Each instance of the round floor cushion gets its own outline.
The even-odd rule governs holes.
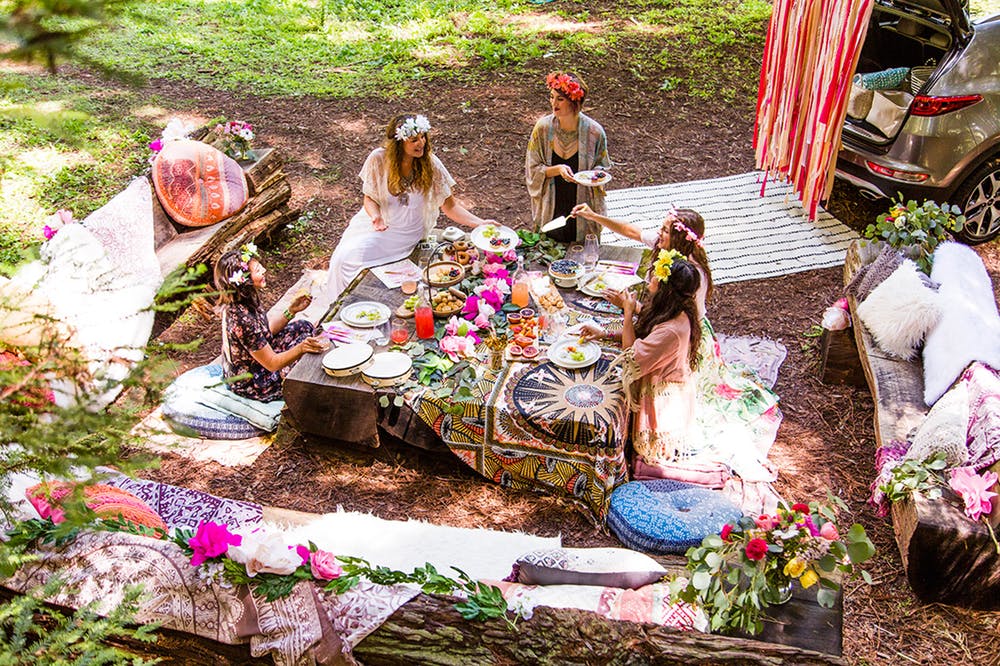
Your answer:
[[[252,438],[265,433],[243,418],[214,409],[198,402],[199,394],[208,386],[218,384],[223,378],[222,364],[212,364],[191,369],[178,377],[165,391],[162,412],[164,418],[174,431],[185,436],[222,440],[236,440]]]
[[[719,533],[724,525],[741,517],[743,511],[720,492],[691,484],[661,479],[645,481],[635,481],[624,484],[613,491],[607,520],[609,528],[622,543],[632,549],[655,554],[683,554],[688,548],[700,544],[705,536]]]
[[[249,197],[249,190],[243,170],[238,163],[215,148],[199,141],[185,140],[166,141],[154,160],[152,167],[152,178],[156,194],[166,213],[177,223],[192,227],[200,227],[212,225],[233,215],[243,208]]]

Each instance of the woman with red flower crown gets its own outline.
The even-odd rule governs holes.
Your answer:
[[[527,185],[532,205],[532,219],[536,230],[542,225],[559,216],[569,216],[574,206],[579,203],[587,203],[595,212],[604,213],[606,209],[604,188],[579,185],[574,179],[575,172],[611,167],[605,132],[601,125],[581,111],[588,92],[587,86],[577,74],[557,71],[549,74],[546,79],[552,113],[542,117],[535,123],[527,148],[525,168]],[[548,233],[550,237],[565,242],[583,239],[587,233],[599,233],[597,223],[585,220],[579,225],[576,219],[570,219],[566,226]]]

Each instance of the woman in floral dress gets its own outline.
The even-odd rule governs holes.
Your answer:
[[[312,335],[314,325],[304,320],[291,321],[295,315],[309,306],[312,297],[307,294],[297,296],[282,314],[269,317],[261,304],[258,290],[266,285],[266,269],[259,261],[256,247],[249,243],[238,252],[229,252],[222,255],[215,266],[214,278],[223,308],[222,323],[222,350],[224,375],[226,379],[250,375],[232,382],[227,386],[238,395],[263,402],[278,400],[282,398],[282,380],[294,363],[305,354],[325,351],[330,345],[324,338]]]

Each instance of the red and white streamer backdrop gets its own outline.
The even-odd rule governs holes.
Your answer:
[[[789,181],[798,194],[811,219],[815,219],[820,202],[826,200],[832,188],[836,161],[850,88],[872,9],[873,0],[774,0],[761,69],[754,140],[757,167],[765,171],[768,177]]]

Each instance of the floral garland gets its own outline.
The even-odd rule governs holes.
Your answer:
[[[403,141],[416,136],[429,133],[431,129],[431,125],[428,119],[422,115],[415,115],[417,116],[407,118],[396,128],[395,135],[396,141]]]
[[[692,242],[698,246],[704,248],[704,240],[700,237],[691,229],[680,220],[675,220],[673,223],[673,229],[685,234],[686,239]]]
[[[662,282],[668,281],[674,261],[686,258],[679,252],[672,249],[668,250],[660,249],[657,259],[654,264],[654,275]]]
[[[584,98],[585,92],[579,82],[569,74],[552,72],[546,76],[546,84],[549,88],[558,92],[567,98],[574,102],[579,102]]]

